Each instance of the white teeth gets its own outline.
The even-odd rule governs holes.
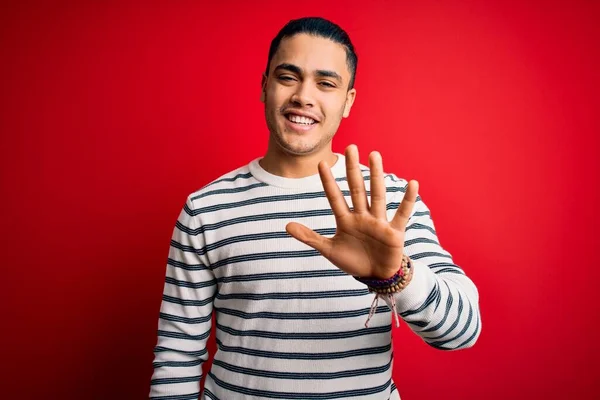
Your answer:
[[[288,119],[294,123],[305,124],[309,125],[315,123],[316,121],[311,118],[306,117],[304,116],[300,116],[292,114],[288,114]]]

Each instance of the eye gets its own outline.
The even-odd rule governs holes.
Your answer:
[[[323,82],[319,82],[319,85],[329,88],[335,88],[336,86],[330,82],[326,81],[321,81]]]
[[[288,75],[280,75],[278,78],[279,80],[284,81],[293,81],[297,80],[292,76]]]

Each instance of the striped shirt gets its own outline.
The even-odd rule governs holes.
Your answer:
[[[381,302],[366,328],[365,324],[374,296],[363,284],[341,271],[316,251],[286,234],[285,225],[292,221],[299,222],[327,237],[335,235],[335,220],[318,175],[295,179],[272,175],[263,169],[256,158],[247,165],[221,177],[188,197],[174,229],[168,259],[149,398],[166,400],[203,399],[341,399],[398,400],[400,396],[392,379],[392,317],[389,303]],[[450,350],[471,347],[477,339],[481,328],[477,287],[439,244],[429,210],[419,196],[406,229],[405,252],[413,260],[414,276],[407,288],[394,296],[400,318],[429,345],[439,349]],[[392,218],[405,193],[407,182],[391,174],[386,174],[388,220]],[[343,155],[337,154],[338,160],[331,170],[348,203],[352,207]],[[203,363],[208,359],[207,342],[214,321],[217,349],[210,371],[203,371]],[[367,192],[370,186],[368,167],[362,166]],[[200,393],[199,381],[203,373],[207,374],[204,390]]]

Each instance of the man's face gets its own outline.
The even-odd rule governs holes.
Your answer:
[[[348,117],[355,95],[355,89],[348,91],[349,82],[351,77],[346,61],[346,53],[343,46],[325,38],[304,34],[298,34],[292,37],[283,39],[271,62],[268,76],[263,79],[263,91],[261,99],[265,104],[266,121],[273,141],[286,153],[298,155],[311,154],[328,147],[340,124],[342,117]]]

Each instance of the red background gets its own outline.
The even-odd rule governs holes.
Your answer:
[[[459,352],[442,352],[427,347],[403,325],[396,333],[395,377],[404,399],[592,399],[600,393],[598,359],[598,284],[599,120],[599,5],[591,1],[538,2],[389,1],[356,4],[332,1],[278,2],[274,1],[154,2],[3,3],[0,9],[1,155],[2,289],[2,399],[139,399],[147,397],[168,245],[173,225],[187,195],[222,174],[264,153],[268,138],[259,91],[270,40],[288,19],[317,14],[338,22],[350,33],[359,53],[356,104],[333,142],[336,152],[355,142],[365,163],[369,150],[381,150],[388,171],[421,181],[421,194],[431,210],[442,243],[479,286],[483,329],[475,348]]]

